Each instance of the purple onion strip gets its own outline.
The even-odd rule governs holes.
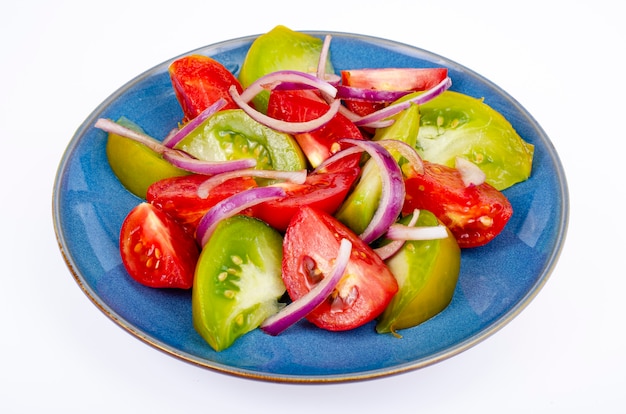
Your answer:
[[[346,239],[342,239],[339,248],[333,269],[316,285],[308,292],[285,307],[277,313],[269,317],[262,323],[260,327],[264,332],[275,336],[305,317],[325,300],[332,292],[343,276],[351,255],[352,246],[351,242]]]
[[[256,187],[238,193],[219,202],[215,205],[203,216],[198,225],[196,232],[196,239],[202,248],[207,243],[220,221],[233,216],[246,209],[262,202],[278,199],[286,196],[285,191],[279,187]]]

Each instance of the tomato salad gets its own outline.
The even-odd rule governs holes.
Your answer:
[[[458,279],[462,249],[480,247],[499,235],[512,214],[512,206],[500,190],[529,178],[534,147],[524,141],[501,115],[479,99],[448,90],[452,83],[446,68],[353,68],[335,73],[329,51],[331,36],[321,39],[279,26],[254,40],[237,76],[212,57],[192,55],[179,58],[168,67],[172,85],[184,115],[179,126],[161,140],[146,135],[131,119],[97,120],[96,127],[108,132],[107,155],[111,168],[123,185],[142,200],[127,216],[120,231],[120,256],[131,278],[153,288],[192,289],[192,315],[194,328],[218,352],[231,346],[237,338],[256,328],[276,336],[303,318],[321,329],[342,332],[376,320],[376,332],[401,335],[396,331],[413,327],[438,314],[450,303]]]

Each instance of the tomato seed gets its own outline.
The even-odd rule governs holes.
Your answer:
[[[138,253],[142,251],[143,247],[143,243],[142,242],[138,242],[134,247],[133,249],[134,253]]]

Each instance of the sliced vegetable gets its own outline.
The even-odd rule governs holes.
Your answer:
[[[199,253],[198,248],[192,235],[184,230],[177,222],[165,213],[150,203],[142,202],[131,211],[123,222],[120,232],[120,252],[123,263],[129,275],[136,281],[146,286],[157,288],[173,288],[190,289],[193,283],[194,271]]]
[[[500,190],[527,179],[531,172],[534,147],[522,139],[504,116],[487,105],[482,99],[477,99],[454,91],[446,91],[435,99],[420,105],[420,126],[416,148],[423,159],[454,168],[457,156],[463,157],[475,164],[485,173],[487,183]]]
[[[221,182],[212,187],[210,192],[204,197],[199,194],[200,188],[206,181],[207,177],[203,175],[193,174],[180,177],[174,177],[158,181],[150,186],[147,191],[146,200],[171,216],[191,233],[195,234],[198,224],[207,211],[219,202],[234,195],[249,189],[257,187],[256,181],[250,176],[237,177]]]
[[[259,326],[265,319],[279,311],[283,305],[278,301],[286,290],[281,279],[282,241],[280,234],[259,220],[245,216],[238,215],[220,222],[200,256],[196,270],[192,292],[192,317],[194,328],[210,345],[215,351],[221,351],[231,346],[236,339]]]
[[[235,178],[255,177],[269,179],[274,181],[279,180],[283,180],[290,183],[298,184],[302,184],[306,181],[307,175],[307,170],[293,171],[262,170],[250,169],[242,169],[240,170],[232,171],[219,174],[213,176],[205,179],[203,183],[197,188],[197,196],[204,199],[209,197],[214,188],[225,182]]]
[[[425,228],[442,229],[448,237],[423,240],[407,240],[399,252],[385,262],[396,278],[399,286],[399,290],[378,320],[376,327],[377,332],[382,333],[390,332],[397,335],[396,331],[415,326],[433,317],[447,307],[452,299],[458,279],[460,268],[460,249],[451,233],[444,228],[436,217],[428,211],[422,209],[415,228]],[[406,217],[400,222],[406,224],[410,217]]]
[[[397,114],[401,111],[407,108],[412,104],[416,104],[420,105],[430,101],[439,96],[451,86],[451,82],[450,78],[445,78],[443,81],[422,93],[407,95],[407,99],[401,99],[383,108],[354,120],[354,123],[358,126],[366,127],[374,124],[389,117]]]
[[[321,281],[308,292],[297,300],[289,304],[278,313],[265,320],[261,325],[261,329],[272,335],[277,335],[304,317],[327,299],[343,275],[350,258],[352,244],[346,239],[342,239],[334,265],[330,274],[324,276]]]
[[[460,247],[465,248],[482,246],[492,240],[501,232],[512,215],[512,207],[506,196],[486,182],[479,185],[466,186],[460,173],[457,169],[424,161],[425,173],[406,179],[406,197],[403,210],[406,214],[416,209],[423,209],[431,211],[449,228],[456,238]]]
[[[311,166],[315,168],[334,153],[348,145],[338,142],[344,138],[363,139],[362,133],[357,126],[341,113],[337,113],[332,119],[318,129],[304,133],[294,134],[295,138],[308,160]],[[318,118],[328,111],[329,105],[317,95],[304,91],[274,91],[270,94],[267,111],[268,116],[290,122],[303,122]],[[354,165],[358,165],[360,158],[360,153],[352,157]]]
[[[216,113],[187,135],[176,147],[188,153],[201,160],[210,161],[225,161],[246,158],[256,158],[257,169],[271,169],[287,171],[297,171],[306,168],[306,162],[302,153],[295,140],[289,135],[275,131],[255,121],[239,108],[234,110],[223,110]]]
[[[448,68],[376,68],[372,69],[353,69],[340,71],[343,88],[339,89],[339,96],[346,99],[346,106],[362,117],[385,107],[387,103],[393,101],[410,92],[427,90],[442,82],[448,75]]]
[[[219,223],[225,219],[233,216],[251,207],[263,202],[280,198],[285,197],[286,193],[282,188],[276,187],[260,187],[258,188],[252,188],[233,195],[217,203],[207,211],[198,224],[196,232],[196,238],[200,246],[204,246],[208,242]]]
[[[220,97],[216,102],[209,106],[197,116],[187,123],[181,128],[171,133],[163,140],[163,144],[169,148],[173,148],[185,137],[202,123],[216,112],[223,109],[227,103],[225,99]]]
[[[341,204],[359,175],[360,169],[352,164],[352,160],[345,158],[329,165],[323,171],[315,171],[307,176],[305,182],[301,184],[285,182],[273,185],[282,188],[285,192],[285,197],[260,203],[252,208],[252,215],[261,219],[280,231],[285,231],[292,218],[302,206],[309,206],[326,212],[333,215]]]
[[[323,45],[323,41],[316,37],[303,33],[294,31],[280,24],[268,32],[256,38],[250,47],[242,64],[239,75],[239,79],[243,87],[246,88],[259,78],[270,73],[282,70],[295,70],[307,73],[317,73],[319,60]],[[256,109],[264,113],[266,112],[269,93],[265,91],[258,94],[252,101]],[[325,74],[333,74],[334,70],[329,58],[326,63]]]
[[[311,74],[299,71],[289,70],[279,70],[260,77],[247,87],[244,92],[239,94],[239,98],[244,102],[248,103],[257,95],[263,91],[271,91],[278,88],[280,89],[297,90],[312,88],[333,98],[337,95],[337,90],[333,85],[323,79]]]
[[[342,140],[366,150],[371,157],[377,170],[377,174],[381,183],[381,196],[376,210],[366,228],[361,232],[359,237],[366,243],[370,243],[385,233],[391,224],[395,222],[401,211],[405,196],[405,188],[402,173],[399,166],[396,161],[386,149],[378,143],[372,141],[350,140]]]
[[[236,109],[237,105],[233,102],[228,91],[231,86],[235,86],[240,93],[242,88],[238,80],[222,63],[208,56],[194,54],[177,59],[169,66],[169,74],[174,91],[184,113],[184,121],[189,121],[195,118],[206,109],[221,99],[225,100],[225,104],[222,109]]]
[[[338,112],[341,105],[341,100],[334,100],[327,109],[327,112],[315,119],[303,122],[287,122],[273,118],[257,110],[251,106],[240,97],[235,89],[231,88],[230,92],[233,99],[239,106],[243,110],[252,118],[256,121],[274,130],[290,134],[304,133],[312,131],[323,126],[333,118]]]
[[[113,172],[124,187],[141,199],[145,199],[147,190],[150,185],[165,178],[188,175],[187,171],[177,168],[163,158],[161,154],[164,147],[155,139],[144,134],[138,126],[126,118],[122,118],[115,122],[100,119],[95,126],[109,132],[106,147],[107,160]],[[134,138],[126,138],[129,134]]]
[[[403,245],[405,241],[404,239],[397,239],[395,240],[391,240],[387,243],[375,248],[374,250],[378,255],[381,259],[385,260],[389,258],[395,254]],[[406,227],[413,227],[416,223],[419,216],[420,210],[415,210],[411,216],[410,220],[406,225]]]
[[[253,158],[243,158],[224,161],[214,161],[200,160],[178,152],[172,151],[163,154],[163,158],[176,167],[197,174],[212,175],[244,169],[255,167],[257,163],[257,160]]]
[[[346,238],[352,245],[352,253],[343,277],[327,300],[306,315],[306,319],[321,328],[334,331],[353,329],[371,321],[383,311],[397,290],[397,282],[383,262],[366,243],[361,240],[350,230],[329,214],[304,206],[293,218],[284,236],[283,251],[283,281],[292,300],[297,300],[311,290],[321,280],[321,276],[332,271],[341,240]]]

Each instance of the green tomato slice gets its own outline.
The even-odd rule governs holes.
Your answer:
[[[239,76],[239,80],[244,89],[260,77],[279,70],[296,70],[309,73],[316,73],[323,44],[322,39],[303,33],[294,31],[280,24],[270,31],[258,37],[252,44],[242,64]],[[266,90],[254,97],[253,102],[257,110],[266,113],[269,95]],[[326,67],[326,73],[335,73],[329,58]]]
[[[282,254],[282,235],[263,222],[251,217],[238,215],[221,221],[201,253],[196,268],[192,293],[192,316],[194,328],[216,351],[224,350],[233,344],[236,339],[256,328],[268,317],[279,311],[282,306],[278,300],[286,291],[281,276]]]
[[[382,183],[377,165],[370,159],[363,166],[360,178],[355,187],[335,214],[340,221],[358,234],[362,233],[370,222],[378,207],[382,191]],[[419,110],[417,105],[411,105],[409,108],[393,116],[394,123],[386,128],[378,128],[372,140],[399,140],[415,147],[419,126]],[[401,166],[407,161],[392,149],[391,153]]]
[[[380,200],[382,192],[382,182],[376,162],[370,159],[362,167],[360,178],[353,190],[335,213],[335,217],[341,222],[357,234],[361,234],[367,227],[377,210]]]
[[[462,156],[474,163],[485,172],[487,182],[497,189],[501,190],[527,179],[531,174],[534,146],[524,141],[502,115],[479,99],[453,91],[447,91],[436,98],[420,106],[420,124],[416,147],[420,156],[429,161],[454,167],[457,156]]]
[[[144,145],[116,134],[108,134],[106,153],[109,164],[113,172],[124,187],[139,198],[145,199],[147,190],[150,185],[163,179],[178,176],[188,175],[189,173],[174,166],[164,159],[160,155]],[[126,118],[122,117],[116,122],[143,134],[140,127]]]
[[[296,171],[306,168],[305,158],[300,148],[295,140],[291,135],[275,131],[257,122],[240,109],[233,109],[218,112],[206,120],[177,144],[176,148],[183,150],[199,159],[210,161],[224,161],[245,158],[255,158],[257,162],[257,169],[269,169],[289,171]]]
[[[389,126],[377,129],[373,138],[374,141],[385,140],[398,140],[415,147],[420,125],[420,116],[419,107],[416,105],[410,105],[408,108],[395,115],[391,118],[395,121]]]
[[[460,268],[461,254],[460,249],[453,235],[448,231],[448,238],[420,241],[407,241],[395,255],[385,261],[386,264],[396,278],[399,286],[399,290],[379,318],[376,327],[377,333],[387,333],[415,326],[435,316],[448,306],[452,299],[458,279]],[[421,210],[417,221],[416,226],[435,226],[440,224],[435,216],[427,210]],[[400,222],[406,223],[410,220],[410,216],[406,216]]]

